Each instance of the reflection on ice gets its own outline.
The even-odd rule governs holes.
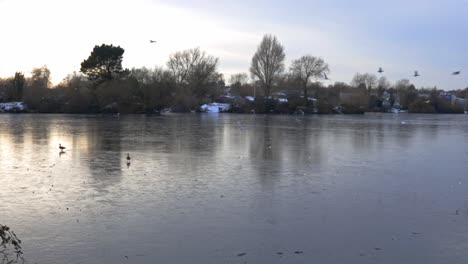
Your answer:
[[[291,116],[232,115],[189,114],[166,117],[122,116],[118,119],[110,116],[60,115],[0,115],[0,201],[1,222],[14,228],[23,240],[26,255],[38,263],[116,263],[127,260],[133,263],[232,263],[246,261],[250,263],[303,263],[313,261],[324,263],[455,263],[468,258],[468,242],[464,235],[468,229],[468,192],[464,185],[468,163],[467,148],[468,122],[463,116],[397,115],[333,116],[303,116],[299,121]],[[64,152],[56,148],[60,144],[67,147]]]

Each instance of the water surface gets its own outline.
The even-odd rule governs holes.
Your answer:
[[[14,115],[0,114],[0,223],[10,225],[22,240],[27,259],[33,263],[345,263],[467,263],[468,253],[468,119],[466,115],[410,115],[312,116],[308,117],[214,114],[193,114],[158,117],[131,115],[121,117],[76,115]],[[67,147],[66,153],[59,154],[58,143]],[[125,164],[127,152],[132,156],[131,164]]]

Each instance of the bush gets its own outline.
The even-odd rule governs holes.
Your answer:
[[[115,79],[108,81],[104,82],[96,87],[96,96],[100,111],[106,113],[113,113],[117,112],[122,113],[138,113],[144,112],[145,109],[143,100],[139,94],[138,83],[135,79],[131,78],[126,79]]]
[[[429,100],[423,99],[418,99],[410,104],[408,108],[408,112],[413,113],[434,113],[436,112],[434,106]]]
[[[323,99],[319,99],[317,102],[317,110],[319,114],[329,114],[333,113],[333,108],[334,106],[328,102],[329,101],[324,98]]]
[[[464,111],[464,107],[461,105],[453,104],[449,101],[442,98],[437,98],[434,104],[435,111],[438,113],[463,113]]]
[[[2,258],[2,263],[6,263],[10,264],[17,263],[25,263],[21,246],[21,240],[17,238],[16,234],[8,227],[0,224],[0,258]]]
[[[255,108],[254,108],[256,113],[275,113],[278,102],[277,100],[269,98],[261,97],[257,97],[254,102]]]
[[[365,111],[365,109],[359,106],[355,105],[347,104],[343,104],[342,107],[342,113],[347,114],[363,114]]]

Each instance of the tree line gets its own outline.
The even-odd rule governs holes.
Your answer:
[[[252,58],[249,73],[240,73],[231,75],[227,87],[223,74],[218,71],[219,59],[197,48],[180,51],[170,55],[165,67],[126,69],[122,67],[123,56],[125,51],[122,47],[104,44],[95,46],[88,57],[81,64],[80,72],[70,74],[59,84],[52,86],[50,76],[50,70],[45,66],[33,69],[29,78],[19,71],[9,78],[0,78],[0,102],[24,101],[31,112],[86,113],[156,113],[168,108],[177,112],[184,112],[197,110],[201,104],[217,101],[225,101],[233,104],[233,111],[238,112],[294,113],[298,111],[304,112],[325,113],[343,112],[356,113],[367,111],[385,111],[392,107],[396,107],[414,112],[461,112],[463,108],[444,99],[437,88],[418,89],[406,79],[397,81],[392,85],[386,78],[367,73],[357,73],[350,84],[338,82],[327,86],[322,82],[329,79],[330,67],[322,58],[307,54],[292,61],[288,68],[285,64],[285,49],[274,35],[265,35]],[[459,97],[465,98],[464,91],[453,91]],[[244,100],[248,95],[255,100]]]

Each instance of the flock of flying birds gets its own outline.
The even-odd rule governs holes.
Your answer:
[[[419,76],[419,71],[414,71],[414,75],[412,76],[417,77],[421,76],[420,74]],[[460,75],[461,71],[455,71],[451,73],[453,74],[451,75]],[[325,80],[330,80],[330,79],[326,73],[323,74]],[[379,67],[378,73],[382,73],[385,71],[381,68],[383,67]]]
[[[415,72],[414,70],[414,75],[412,76],[416,77],[419,77],[420,75],[418,70],[416,70]],[[380,66],[377,72],[381,74],[384,72],[383,68],[381,67]],[[458,75],[462,72],[460,71],[455,71],[450,75]],[[325,72],[324,74],[324,79],[326,80],[330,80],[327,74]],[[150,44],[156,43],[156,41],[154,40],[149,40],[150,42]]]
[[[415,77],[419,77],[420,75],[418,71],[417,70],[415,71],[413,76]],[[455,71],[454,73],[453,71],[451,75],[458,75],[462,72],[460,71]],[[384,71],[380,66],[378,72],[381,73],[385,72]]]
[[[416,70],[415,72],[414,70],[414,75],[412,76],[416,77],[419,77],[420,75],[418,70]],[[452,75],[460,75],[461,71],[455,71],[450,74]],[[377,72],[381,74],[384,72],[383,68],[381,67],[380,66]],[[326,73],[324,73],[324,79],[326,80],[330,80]]]

